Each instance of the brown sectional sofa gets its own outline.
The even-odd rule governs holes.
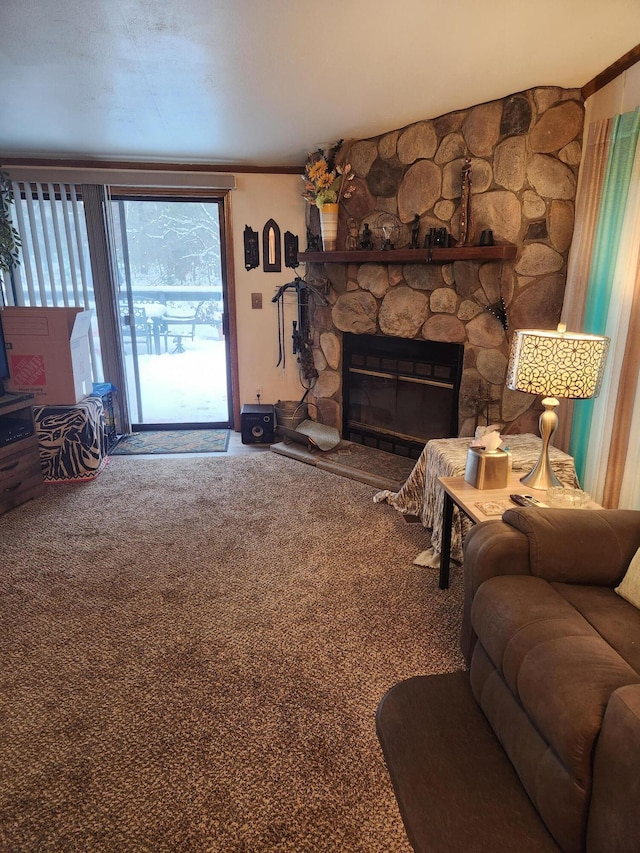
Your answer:
[[[514,767],[525,790],[560,849],[566,853],[629,853],[640,850],[640,611],[614,592],[640,544],[640,512],[621,510],[508,509],[502,520],[478,525],[469,532],[464,547],[465,598],[461,647],[470,666],[471,686],[476,699]]]

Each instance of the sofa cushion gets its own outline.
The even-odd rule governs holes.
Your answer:
[[[636,672],[640,675],[640,611],[631,605],[609,588],[568,584],[552,584],[553,588],[581,614],[587,621],[621,656]]]
[[[472,607],[472,624],[485,650],[513,692],[517,695],[517,678],[524,657],[542,641],[570,636],[593,636],[597,633],[576,610],[543,579],[529,576],[509,576],[492,577],[483,583],[476,594]]]
[[[615,588],[615,592],[622,597],[636,608],[640,609],[640,547],[632,560],[620,584]]]
[[[484,650],[544,739],[550,745],[573,777],[583,786],[588,786],[591,772],[591,754],[610,695],[622,685],[640,683],[640,676],[602,637],[595,629],[557,590],[540,578],[522,576],[490,578],[478,589],[472,610],[473,627]]]
[[[640,682],[640,678],[616,652],[601,638],[580,636],[555,639],[542,643],[530,652],[523,662],[518,679],[518,698],[536,726],[553,748],[564,764],[581,784],[586,785],[591,776],[591,754],[611,694],[619,687]]]

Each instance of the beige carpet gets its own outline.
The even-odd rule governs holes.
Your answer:
[[[411,564],[426,535],[419,525],[407,525],[393,508],[372,503],[373,488],[270,453],[245,456],[147,459],[118,457],[90,484],[48,487],[45,496],[0,518],[1,691],[0,696],[0,850],[5,851],[185,851],[327,853],[410,851],[375,734],[375,709],[387,687],[413,674],[453,671],[463,666],[457,647],[462,591],[458,578],[446,592],[437,589],[437,573]]]

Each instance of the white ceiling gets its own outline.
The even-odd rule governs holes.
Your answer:
[[[15,155],[267,165],[301,165],[308,150],[340,138],[363,138],[537,86],[581,87],[640,42],[640,0],[316,0],[0,0],[0,79],[2,83],[2,118],[0,122],[0,159]]]

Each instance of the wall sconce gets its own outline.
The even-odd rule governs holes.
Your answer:
[[[533,489],[545,489],[555,486],[562,486],[551,468],[548,451],[550,440],[557,428],[558,418],[555,410],[559,403],[557,397],[575,399],[586,399],[596,397],[600,391],[610,338],[596,335],[566,332],[565,324],[559,324],[557,331],[535,330],[516,330],[513,337],[507,374],[507,385],[510,389],[545,396],[542,402],[544,410],[539,419],[539,426],[542,439],[542,451],[534,468],[520,480]]]

